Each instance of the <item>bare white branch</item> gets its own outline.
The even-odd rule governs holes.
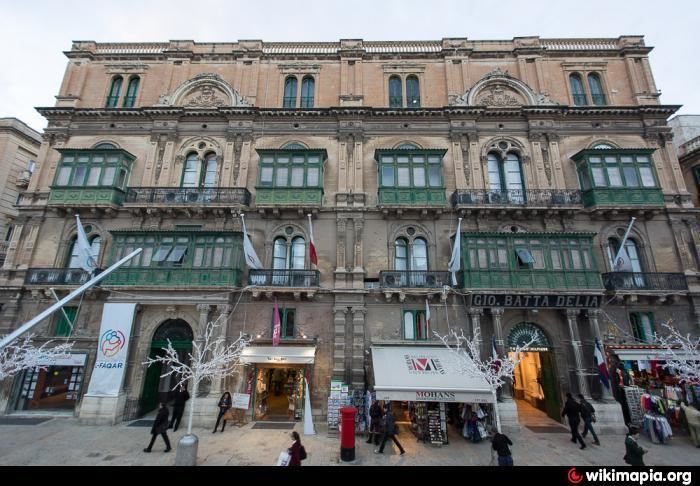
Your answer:
[[[666,361],[666,365],[676,370],[680,381],[684,381],[689,384],[700,384],[700,337],[694,338],[689,334],[685,335],[681,334],[676,328],[671,325],[670,320],[661,325],[668,330],[668,335],[664,336],[657,333],[654,337],[654,344],[663,348],[663,353],[661,359]]]
[[[0,381],[26,369],[37,368],[46,369],[53,360],[66,358],[69,355],[74,343],[62,343],[51,347],[54,341],[49,341],[38,347],[34,346],[31,342],[34,334],[25,336],[21,341],[16,341],[0,350]]]

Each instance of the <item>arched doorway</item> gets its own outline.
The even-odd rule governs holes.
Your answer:
[[[560,422],[560,415],[561,407],[560,394],[551,343],[540,327],[530,322],[523,322],[516,325],[509,334],[507,344],[510,352],[518,346],[522,346],[534,338],[534,341],[523,354],[521,361],[514,373],[513,393],[514,399],[526,402],[533,407],[545,413],[555,421]]]
[[[165,321],[159,326],[154,334],[151,344],[149,357],[162,356],[166,353],[163,348],[167,347],[168,339],[173,347],[177,351],[180,361],[185,362],[192,350],[193,334],[191,327],[183,319],[170,319]],[[139,410],[141,416],[155,409],[159,402],[168,402],[174,395],[173,387],[180,379],[176,376],[169,376],[161,378],[165,365],[157,363],[147,367]]]

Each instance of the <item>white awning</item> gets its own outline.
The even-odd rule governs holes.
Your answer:
[[[456,358],[451,351],[443,347],[390,347],[372,346],[372,354],[376,396],[378,400],[471,403],[489,403],[494,400],[489,386],[485,379],[458,373],[454,364]]]
[[[247,363],[288,364],[313,364],[315,356],[316,346],[247,346],[242,352],[241,359],[241,363]]]
[[[623,361],[665,361],[672,358],[666,350],[662,349],[633,349],[621,349],[609,348],[609,350],[618,356]],[[676,349],[676,359],[687,360],[693,361],[695,357],[687,353],[681,351]]]

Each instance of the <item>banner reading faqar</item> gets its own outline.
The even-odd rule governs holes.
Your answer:
[[[97,357],[88,389],[87,395],[96,396],[118,396],[122,386],[128,355],[128,345],[136,307],[136,303],[108,303],[104,305],[97,352]]]

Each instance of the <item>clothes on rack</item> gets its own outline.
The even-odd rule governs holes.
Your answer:
[[[657,415],[645,414],[643,421],[643,432],[649,437],[653,443],[658,443],[665,444],[672,436],[672,432],[671,427],[666,417]]]

